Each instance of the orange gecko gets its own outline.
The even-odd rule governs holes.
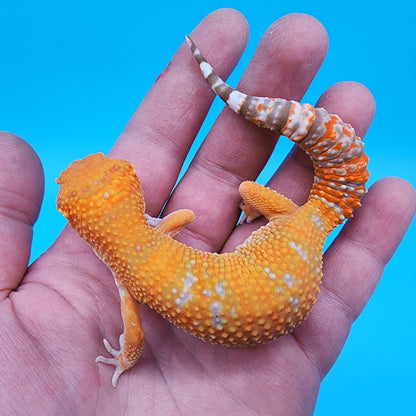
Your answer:
[[[112,381],[115,387],[120,375],[134,365],[142,354],[144,339],[138,304],[145,303],[178,327],[206,341],[227,346],[241,346],[267,342],[291,331],[307,316],[316,300],[322,276],[322,251],[326,236],[358,207],[369,175],[367,169],[368,158],[363,151],[363,143],[350,125],[323,109],[282,99],[248,96],[230,87],[219,78],[191,40],[186,38],[204,76],[213,89],[233,110],[259,126],[271,129],[287,137],[305,150],[314,164],[315,178],[308,200],[301,208],[289,199],[268,188],[250,181],[243,182],[239,187],[247,222],[260,214],[268,218],[268,223],[256,231],[232,253],[217,254],[199,251],[176,241],[172,237],[194,220],[193,212],[185,209],[173,213],[162,219],[154,219],[146,215],[141,185],[132,165],[126,161],[95,154],[74,162],[61,175],[57,182],[61,185],[57,200],[58,210],[68,219],[70,224],[112,271],[120,295],[124,332],[120,338],[120,350],[113,349],[104,338],[104,345],[113,358],[97,357],[96,361],[116,366]]]

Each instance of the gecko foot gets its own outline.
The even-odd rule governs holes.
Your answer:
[[[240,224],[245,224],[243,223],[251,224],[253,221],[262,216],[262,214],[260,213],[251,206],[246,204],[244,200],[241,200],[239,207],[243,212],[243,214],[241,218],[240,219]]]
[[[131,363],[124,357],[123,353],[124,339],[124,334],[121,334],[119,340],[120,350],[113,348],[110,344],[107,339],[103,338],[103,342],[106,349],[112,356],[110,358],[102,356],[98,356],[94,361],[98,363],[102,363],[115,366],[115,368],[112,379],[112,383],[113,387],[117,387],[118,380],[121,374],[132,367],[135,363]]]

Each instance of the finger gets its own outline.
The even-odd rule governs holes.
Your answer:
[[[172,190],[189,149],[208,111],[213,98],[212,92],[203,79],[196,71],[194,59],[185,41],[159,77],[133,116],[111,152],[112,155],[130,160],[134,165],[142,183],[148,212],[152,215],[158,215]],[[246,45],[248,34],[247,22],[241,14],[232,9],[222,9],[209,14],[195,29],[191,35],[206,52],[222,76],[226,77],[237,63]]]
[[[356,132],[360,137],[364,137],[372,122],[375,111],[375,102],[371,93],[364,85],[354,82],[341,82],[329,88],[320,98],[317,103],[316,107],[323,107],[331,113],[337,114],[342,118],[344,122],[349,123],[355,128]],[[293,200],[296,204],[301,205],[305,202],[312,186],[313,178],[313,168],[312,163],[303,150],[296,146],[292,150],[279,168],[267,184],[270,188],[274,189]],[[263,219],[251,224],[239,227],[229,240],[224,248],[227,251],[232,250],[235,245],[247,238],[250,233],[266,221]]]
[[[10,291],[15,289],[25,274],[30,255],[33,231],[33,226],[38,216],[42,200],[44,188],[44,181],[43,170],[39,159],[33,149],[24,141],[18,137],[6,132],[0,132],[0,266],[1,273],[0,284],[1,298],[7,297]]]
[[[171,198],[167,207],[168,212],[185,206],[196,212],[196,221],[182,233],[180,238],[192,246],[211,251],[216,251],[221,247],[234,226],[238,209],[238,186],[244,179],[256,177],[271,154],[277,138],[274,133],[256,127],[226,108],[221,114]],[[294,14],[278,20],[267,30],[238,86],[239,90],[255,95],[274,96],[299,100],[306,90],[320,66],[326,53],[328,41],[326,31],[318,21],[308,15]],[[196,64],[194,69],[197,73],[199,69]],[[211,226],[215,218],[215,227]],[[204,48],[198,48],[204,53]]]
[[[396,178],[384,178],[374,184],[364,198],[362,207],[356,211],[353,220],[349,221],[324,255],[324,276],[321,293],[319,294],[318,301],[308,319],[294,333],[295,337],[319,370],[323,377],[333,364],[340,352],[347,337],[353,322],[361,312],[374,290],[387,264],[407,230],[416,212],[416,193],[412,186],[406,181]]]

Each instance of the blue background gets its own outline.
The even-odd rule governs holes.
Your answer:
[[[376,118],[366,138],[366,149],[371,158],[371,182],[388,175],[401,176],[416,185],[414,145],[415,135],[415,110],[412,104],[415,96],[415,72],[414,13],[410,1],[397,0],[394,4],[351,0],[347,2],[319,1],[297,1],[293,7],[283,2],[214,1],[206,2],[146,2],[119,0],[115,3],[104,0],[58,2],[41,0],[13,2],[0,5],[0,129],[14,132],[27,140],[37,151],[43,163],[46,177],[46,190],[43,210],[35,229],[33,259],[43,252],[53,241],[66,221],[55,210],[56,187],[54,180],[70,161],[93,152],[108,151],[147,91],[184,38],[206,14],[219,7],[233,7],[242,12],[250,22],[251,36],[246,53],[229,82],[235,85],[262,34],[273,21],[287,13],[302,12],[312,14],[323,23],[329,34],[330,46],[327,58],[303,101],[313,103],[325,89],[335,82],[346,80],[360,81],[369,87],[377,101]],[[323,383],[315,415],[361,415],[416,414],[413,402],[416,366],[413,354],[416,349],[414,314],[416,286],[414,260],[416,228],[414,224],[387,269],[381,282],[365,310],[354,326],[342,354]],[[203,138],[221,105],[217,103],[199,137]],[[279,145],[272,162],[277,163],[288,149],[287,144]],[[268,168],[261,177],[263,181],[272,172]]]

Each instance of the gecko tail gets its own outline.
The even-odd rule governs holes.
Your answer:
[[[368,158],[364,151],[364,144],[349,124],[343,122],[339,116],[328,113],[324,108],[315,108],[309,104],[304,104],[279,98],[260,97],[247,95],[232,88],[217,75],[212,67],[206,60],[190,37],[186,36],[187,41],[205,79],[215,92],[231,109],[259,127],[267,128],[287,137],[302,148],[308,155],[312,161],[315,172],[314,182],[310,193],[309,200],[314,202],[321,210],[326,212],[330,211],[336,218],[335,223],[341,223],[347,218],[351,217],[354,209],[360,206],[360,200],[366,192],[365,185],[370,175],[367,170]]]
[[[219,97],[236,113],[240,113],[239,103],[247,99],[247,95],[236,90],[230,86],[224,81],[218,75],[204,57],[196,45],[188,35],[186,35],[186,40],[197,62],[204,77],[215,93]]]

